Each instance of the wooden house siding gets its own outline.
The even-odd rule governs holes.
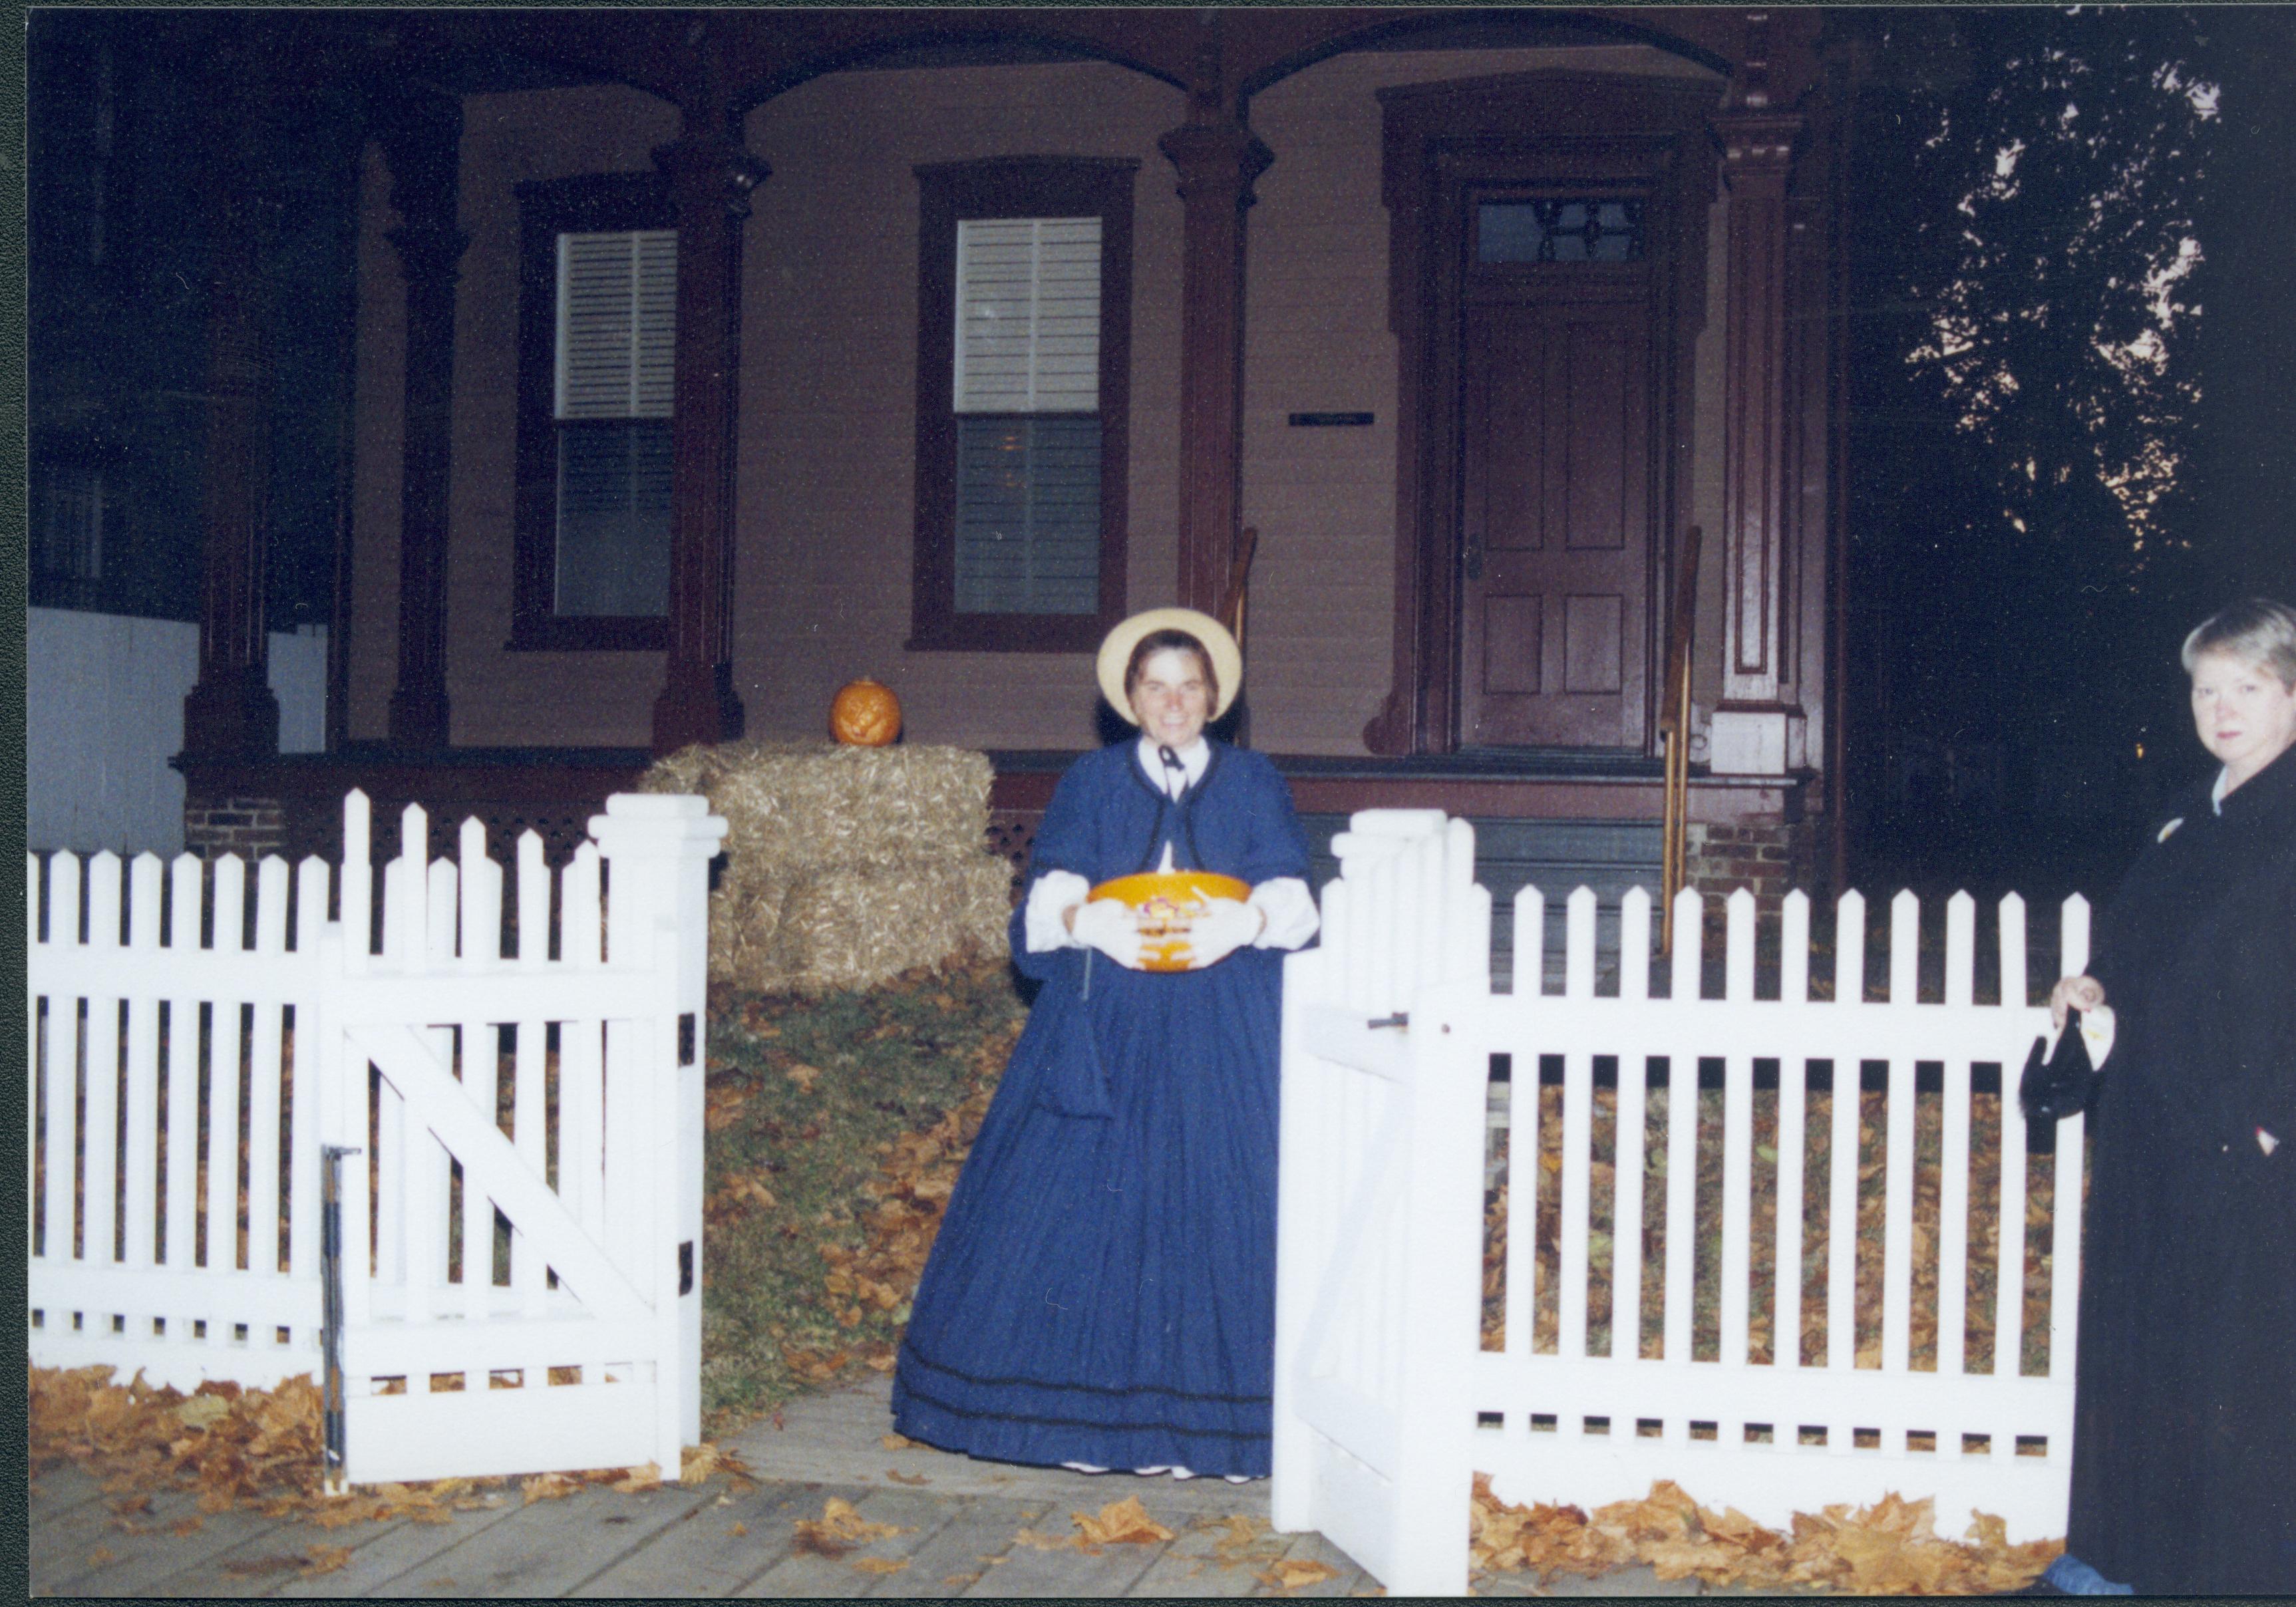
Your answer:
[[[1132,609],[1172,603],[1176,594],[1181,207],[1156,138],[1183,116],[1183,96],[1173,86],[1112,65],[1081,63],[849,72],[821,77],[767,102],[748,118],[747,142],[775,170],[757,193],[745,262],[735,675],[752,735],[814,735],[838,685],[865,674],[895,688],[917,739],[987,748],[1085,748],[1095,742],[1089,660],[1078,654],[910,651],[918,263],[919,164],[1018,155],[1136,159],[1135,186],[1127,589]]]
[[[1076,749],[1095,740],[1084,656],[909,651],[918,163],[1021,153],[1137,159],[1130,399],[1128,605],[1148,607],[1176,599],[1181,206],[1157,139],[1185,110],[1173,86],[1111,64],[1078,64],[833,72],[767,101],[747,118],[746,142],[773,169],[755,193],[744,238],[734,677],[751,735],[812,734],[836,685],[865,674],[895,686],[918,737],[990,749]],[[1252,126],[1275,154],[1249,217],[1242,519],[1262,532],[1250,624],[1255,744],[1301,754],[1363,755],[1363,727],[1388,693],[1397,519],[1397,354],[1389,320],[1388,216],[1381,193],[1381,87],[1560,67],[1712,78],[1702,67],[1645,46],[1342,53],[1279,81],[1254,99]],[[664,663],[659,652],[511,652],[519,181],[644,168],[677,127],[675,109],[635,89],[608,86],[466,96],[459,213],[469,239],[458,283],[447,639],[453,742],[458,745],[643,745]],[[405,316],[388,172],[372,154],[363,183],[348,735],[383,736],[395,666]],[[1710,217],[1706,323],[1696,348],[1690,520],[1719,529],[1725,197]],[[1697,696],[1710,705],[1720,690],[1722,583],[1718,561],[1701,575]],[[1293,428],[1287,416],[1302,411],[1369,411],[1369,428]]]

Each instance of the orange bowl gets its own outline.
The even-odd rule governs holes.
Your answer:
[[[1113,879],[1093,889],[1089,896],[1094,900],[1113,899],[1137,911],[1144,939],[1144,969],[1158,972],[1188,971],[1189,931],[1209,898],[1222,898],[1243,901],[1250,892],[1249,884],[1238,879],[1210,872],[1185,871],[1138,873]]]

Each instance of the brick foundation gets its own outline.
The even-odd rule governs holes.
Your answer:
[[[1741,888],[1751,890],[1762,910],[1774,911],[1788,892],[1798,889],[1816,897],[1824,890],[1819,886],[1819,833],[1813,821],[1792,824],[1759,822],[1732,825],[1690,824],[1685,829],[1688,883],[1703,897],[1725,897]]]
[[[282,799],[275,798],[188,799],[184,813],[185,850],[209,861],[232,852],[250,862],[266,855],[283,853],[287,845],[286,812]]]

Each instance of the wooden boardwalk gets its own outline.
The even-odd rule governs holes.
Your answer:
[[[399,1519],[329,1529],[242,1510],[200,1517],[193,1493],[169,1493],[123,1527],[91,1478],[75,1468],[46,1473],[33,1485],[29,1503],[31,1595],[84,1596],[387,1595],[441,1598],[507,1596],[992,1597],[1348,1595],[1377,1594],[1377,1582],[1319,1536],[1264,1534],[1239,1547],[1223,1520],[1267,1518],[1267,1485],[1081,1474],[975,1461],[916,1446],[887,1450],[887,1383],[878,1381],[806,1398],[726,1441],[758,1476],[756,1488],[734,1496],[722,1478],[697,1490],[672,1485],[638,1495],[591,1487],[566,1498],[522,1505],[514,1482],[487,1493],[493,1504],[435,1525]],[[1096,1553],[1036,1549],[1017,1537],[1023,1529],[1062,1537],[1075,1532],[1069,1517],[1134,1495],[1177,1537],[1168,1543],[1109,1545]],[[861,1518],[901,1530],[834,1558],[797,1549],[795,1521],[819,1518],[832,1496],[851,1501]],[[1479,1594],[1697,1595],[1695,1580],[1664,1585],[1644,1569],[1539,1591],[1522,1575],[1476,1580]],[[1274,1568],[1283,1561],[1327,1564],[1330,1577],[1284,1590]],[[343,1567],[306,1576],[305,1559],[318,1546],[348,1548]]]

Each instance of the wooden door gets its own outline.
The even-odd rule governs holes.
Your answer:
[[[1460,320],[1459,649],[1460,738],[1464,745],[1641,749],[1646,745],[1648,608],[1656,532],[1652,417],[1652,316],[1641,261],[1502,261],[1478,274],[1488,247],[1471,250]]]

